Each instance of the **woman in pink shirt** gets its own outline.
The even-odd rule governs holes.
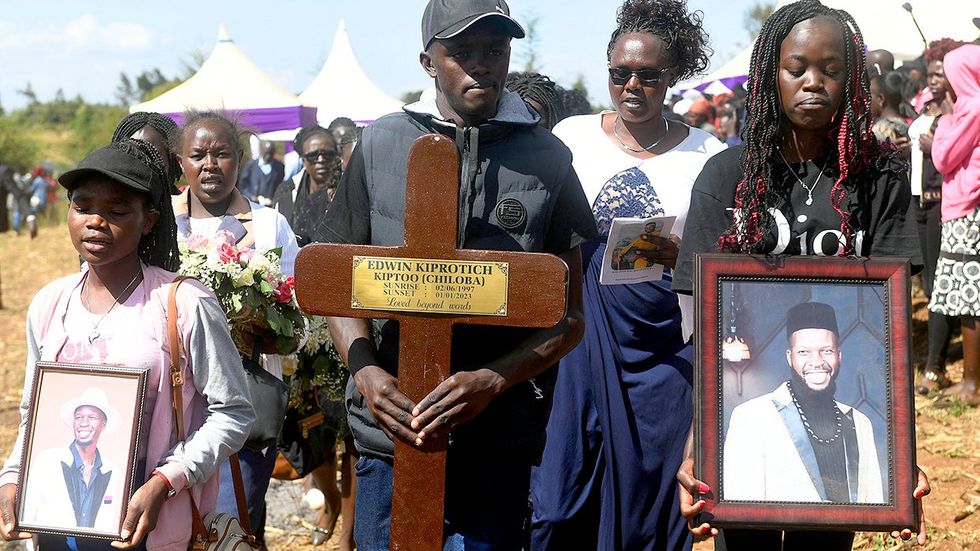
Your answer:
[[[966,44],[948,53],[943,60],[948,87],[943,106],[944,115],[939,121],[932,144],[932,158],[938,171],[944,175],[942,194],[942,218],[943,222],[941,251],[929,310],[948,315],[961,316],[964,354],[964,376],[961,382],[947,389],[946,393],[974,406],[980,405],[980,293],[980,45]]]
[[[171,403],[170,353],[165,316],[169,290],[179,264],[174,221],[162,158],[149,143],[139,140],[124,140],[96,150],[58,180],[69,191],[68,234],[86,266],[84,271],[52,282],[35,295],[28,312],[26,381],[21,404],[21,422],[15,444],[0,474],[0,534],[7,540],[29,538],[30,534],[15,531],[16,494],[21,472],[20,461],[35,362],[46,361],[123,365],[148,368],[148,386],[144,410],[145,420],[136,472],[140,485],[129,500],[119,542],[41,534],[36,537],[41,549],[105,550],[116,549],[186,550],[191,537],[191,494],[204,515],[214,509],[217,487],[216,469],[231,453],[242,446],[254,416],[239,356],[231,339],[224,315],[212,293],[196,281],[184,282],[177,291],[178,331],[181,337],[179,364],[183,373],[183,414],[188,436],[182,443],[172,440],[174,413]]]

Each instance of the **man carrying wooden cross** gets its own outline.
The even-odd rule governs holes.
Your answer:
[[[529,472],[542,450],[554,373],[550,368],[580,340],[583,330],[580,244],[596,235],[593,216],[571,165],[570,151],[548,131],[537,126],[540,116],[516,95],[504,89],[510,54],[510,40],[526,35],[503,0],[430,0],[423,15],[421,66],[435,80],[436,96],[405,107],[403,112],[387,115],[368,128],[353,153],[333,203],[319,232],[319,241],[396,246],[403,245],[408,152],[415,138],[435,132],[455,141],[461,160],[459,199],[460,248],[554,253],[566,262],[569,272],[567,317],[550,329],[456,326],[452,341],[452,375],[416,404],[399,391],[397,375],[398,327],[391,321],[330,318],[331,333],[353,376],[347,390],[350,424],[359,453],[355,538],[359,551],[389,550],[393,439],[419,446],[448,437],[445,525],[446,550],[476,544],[487,549],[520,549],[529,492]]]

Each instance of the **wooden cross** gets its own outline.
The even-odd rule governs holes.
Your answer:
[[[327,316],[393,319],[400,323],[398,381],[399,390],[416,404],[450,375],[452,325],[463,324],[545,328],[554,326],[565,317],[568,268],[560,258],[549,254],[458,249],[458,201],[460,185],[459,155],[453,141],[436,133],[416,139],[409,153],[403,247],[388,247],[361,245],[319,244],[303,247],[296,260],[296,293],[302,308],[310,313]],[[357,270],[365,267],[359,257],[408,259],[442,261],[492,263],[496,266],[506,263],[505,309],[486,315],[391,310],[381,307],[366,309],[361,298],[353,295],[362,280],[355,280]],[[444,448],[418,447],[396,440],[391,518],[391,550],[430,551],[443,549],[443,538],[446,453]],[[393,306],[405,303],[392,299]],[[516,202],[508,206],[523,209]]]

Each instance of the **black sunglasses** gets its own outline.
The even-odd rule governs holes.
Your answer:
[[[637,70],[633,70],[621,67],[608,67],[610,79],[614,85],[621,86],[627,84],[634,74],[637,76],[641,85],[650,86],[654,86],[659,84],[664,73],[668,69],[656,69],[646,68]]]
[[[307,161],[312,163],[318,160],[321,156],[328,160],[337,156],[337,152],[332,150],[321,149],[309,152],[303,155],[303,158]]]

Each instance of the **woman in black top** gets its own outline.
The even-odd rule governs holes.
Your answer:
[[[313,232],[324,216],[332,200],[342,173],[340,151],[332,133],[326,129],[317,125],[311,125],[301,129],[293,142],[295,149],[302,158],[303,170],[278,187],[273,198],[273,206],[286,218],[296,235],[298,245],[301,247],[313,241]]]
[[[695,252],[761,253],[784,255],[871,256],[909,256],[914,267],[921,268],[905,167],[892,147],[879,145],[872,132],[870,97],[864,59],[865,46],[858,27],[847,12],[827,8],[815,0],[803,0],[776,10],[763,27],[752,54],[742,145],[726,150],[709,160],[694,186],[689,216],[674,275],[674,290],[690,293]],[[850,549],[854,535],[848,532],[786,532],[785,541],[778,531],[728,530],[716,544],[717,549]],[[692,453],[679,472],[682,514],[692,520],[705,505],[693,496],[710,490],[694,477]],[[709,524],[690,527],[697,539],[719,534]],[[930,492],[928,482],[920,470],[917,498]],[[920,542],[925,540],[924,525],[918,527]],[[912,536],[907,529],[900,534],[904,539]]]

